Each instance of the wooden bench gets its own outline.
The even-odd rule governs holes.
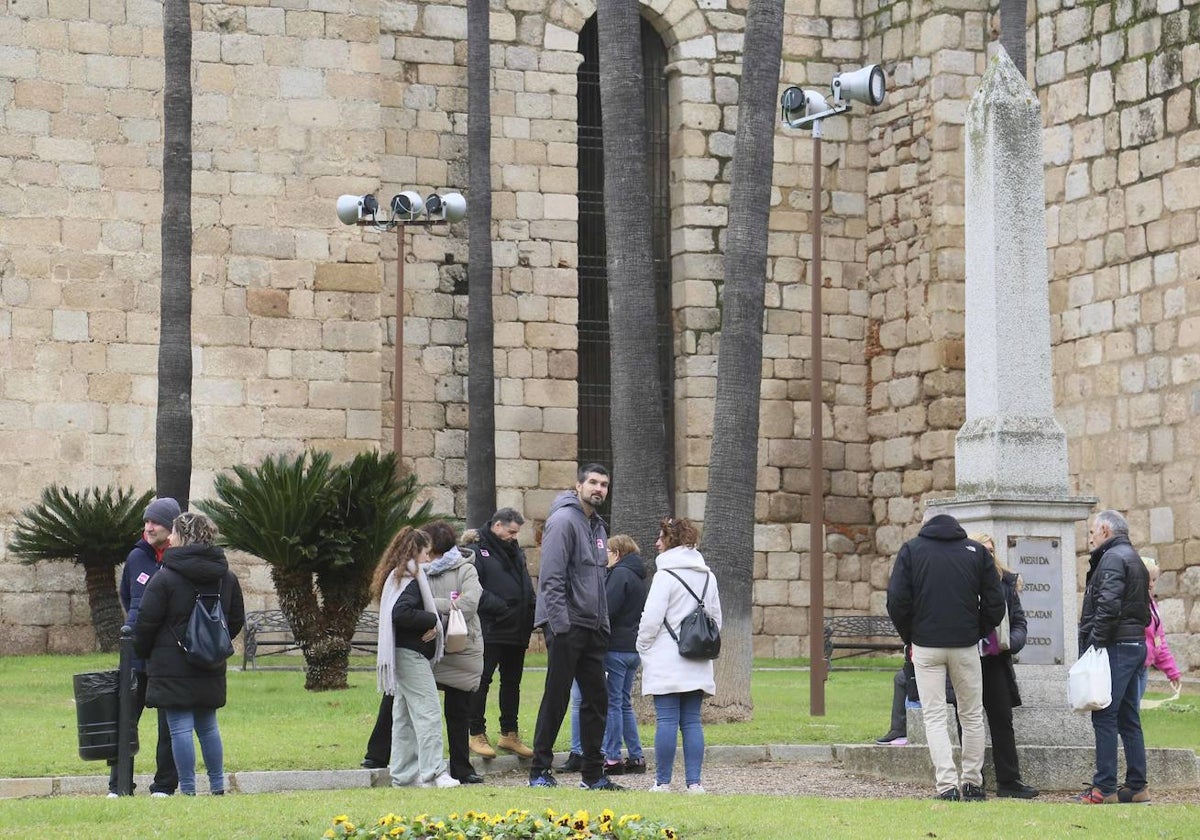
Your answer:
[[[244,645],[243,670],[257,669],[257,659],[266,656],[296,652],[300,649],[287,618],[279,609],[247,612],[244,630]],[[379,616],[377,612],[364,611],[358,621],[351,643],[352,650],[372,654],[376,653]]]
[[[856,652],[842,655],[836,658],[847,658],[877,651],[903,651],[903,644],[890,618],[886,616],[858,615],[825,616],[823,630],[825,660],[831,668],[835,650],[851,650]]]

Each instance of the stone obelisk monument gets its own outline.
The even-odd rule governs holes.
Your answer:
[[[1002,48],[997,49],[969,106],[965,128],[966,323],[966,420],[956,438],[956,497],[928,501],[937,512],[955,516],[967,531],[992,534],[1000,560],[1023,577],[1022,601],[1028,620],[1028,643],[1016,660],[1022,705],[1013,712],[1023,780],[1046,790],[1074,789],[1093,775],[1094,739],[1089,716],[1071,711],[1067,701],[1067,669],[1077,658],[1078,595],[1076,569],[1076,528],[1094,509],[1097,499],[1070,495],[1066,435],[1054,417],[1046,243],[1041,115],[1038,99]],[[846,747],[842,759],[848,769],[895,778],[933,779],[920,710],[908,710],[908,747]],[[1151,786],[1168,787],[1197,784],[1196,760],[1189,750],[1147,750]]]

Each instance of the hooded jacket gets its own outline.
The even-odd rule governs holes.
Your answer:
[[[197,594],[220,594],[231,638],[236,638],[243,628],[245,617],[242,591],[236,577],[229,569],[223,550],[218,546],[195,544],[170,548],[164,553],[162,567],[146,585],[134,631],[134,649],[139,657],[147,659],[148,681],[145,705],[158,708],[220,708],[226,704],[226,666],[210,670],[188,664],[178,641],[183,635],[194,608]]]
[[[967,647],[975,644],[1000,623],[1004,616],[1005,596],[991,554],[980,544],[970,539],[954,517],[942,514],[933,517],[922,527],[917,536],[903,545],[897,555],[887,590],[887,611],[903,641],[924,647],[945,648]]]
[[[607,531],[599,514],[585,515],[582,504],[574,492],[565,490],[554,501],[544,527],[535,616],[535,626],[549,629],[553,634],[564,634],[573,627],[581,627],[608,633],[610,628],[605,589]]]
[[[609,569],[605,587],[611,631],[609,651],[634,652],[640,620],[647,597],[645,564],[638,553],[628,553]]]
[[[524,552],[516,542],[502,540],[486,528],[479,531],[479,542],[474,545],[474,562],[483,592],[480,600],[479,613],[484,639],[489,644],[515,645],[524,648],[528,646],[534,625],[535,595]]]
[[[660,695],[690,692],[700,690],[709,695],[715,694],[713,660],[686,659],[679,654],[677,642],[663,625],[664,619],[676,632],[684,618],[695,610],[698,602],[668,570],[674,571],[700,596],[707,580],[707,590],[703,595],[706,611],[721,628],[722,614],[716,578],[708,567],[699,551],[685,546],[677,546],[657,555],[656,572],[651,583],[639,624],[636,647],[642,658],[642,687],[644,695]]]
[[[1110,538],[1091,553],[1079,623],[1078,647],[1081,655],[1090,646],[1101,648],[1119,642],[1143,641],[1145,637],[1145,629],[1150,620],[1149,593],[1149,573],[1127,536],[1121,535]]]
[[[483,591],[480,585],[472,552],[456,546],[426,565],[425,569],[434,601],[444,625],[448,623],[451,606],[450,592],[459,592],[454,606],[461,611],[468,630],[468,640],[465,649],[454,653],[447,652],[433,667],[434,678],[439,685],[466,691],[475,691],[478,687],[483,666],[483,636],[478,612],[478,608]]]

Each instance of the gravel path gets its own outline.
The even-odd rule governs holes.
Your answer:
[[[929,798],[934,794],[933,779],[927,784],[881,781],[848,773],[834,764],[825,762],[792,762],[772,761],[751,763],[743,765],[714,764],[703,769],[703,783],[708,793],[760,794],[781,796],[798,795],[843,799]],[[1200,800],[1200,790],[1192,789],[1165,791],[1152,790],[1153,801],[1160,803],[1195,803]],[[503,786],[521,786],[528,783],[527,771],[519,770],[507,773],[488,775],[488,784]],[[627,787],[646,790],[654,783],[654,774],[614,777],[614,781]],[[1067,802],[1074,792],[1044,792],[1037,802]],[[556,774],[561,785],[577,785],[579,774]],[[678,788],[680,773],[677,769],[675,783]]]

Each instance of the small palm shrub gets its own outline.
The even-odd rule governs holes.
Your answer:
[[[369,585],[374,566],[393,535],[404,525],[418,526],[434,519],[429,501],[414,509],[419,488],[413,475],[397,478],[395,454],[361,453],[344,465],[333,465],[331,453],[308,451],[297,456],[270,456],[257,467],[239,466],[217,477],[214,487],[217,499],[196,504],[218,524],[223,544],[256,556],[268,563],[282,612],[286,616],[305,661],[307,690],[346,689],[352,637],[359,618],[370,600]]]
[[[15,522],[9,550],[25,564],[49,560],[71,560],[83,567],[89,606],[98,650],[108,652],[117,650],[124,612],[119,601],[114,568],[123,562],[138,539],[143,525],[142,515],[155,494],[150,491],[138,494],[133,489],[93,488],[77,493],[64,486],[53,485],[44,489],[39,503],[24,510]]]

